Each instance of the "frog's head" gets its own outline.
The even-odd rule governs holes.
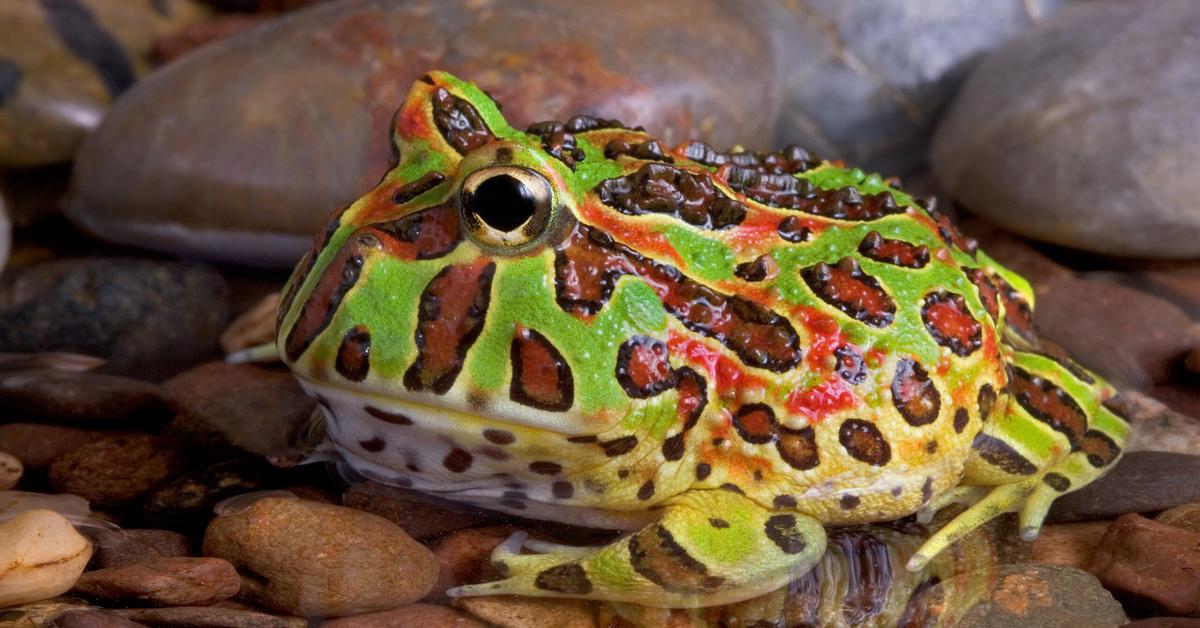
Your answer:
[[[394,165],[375,189],[332,217],[290,279],[279,310],[277,342],[280,355],[311,391],[398,403],[412,411],[428,410],[454,421],[467,416],[572,435],[603,433],[649,397],[673,416],[676,412],[680,375],[666,362],[667,317],[661,297],[647,283],[621,281],[623,274],[661,274],[659,285],[682,284],[671,272],[612,240],[622,215],[597,199],[629,192],[608,182],[639,168],[637,160],[664,156],[661,146],[639,129],[625,129],[616,121],[578,116],[565,123],[539,123],[522,132],[507,125],[498,105],[476,86],[439,71],[418,79],[393,123]],[[671,293],[675,299],[704,298],[695,286]],[[729,219],[740,208],[727,205],[714,221]]]

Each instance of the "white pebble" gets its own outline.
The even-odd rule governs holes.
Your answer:
[[[93,547],[63,516],[49,510],[30,510],[0,525],[0,607],[4,607],[47,599],[64,593],[73,587],[91,557]]]

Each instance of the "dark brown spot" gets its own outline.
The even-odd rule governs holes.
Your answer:
[[[1031,351],[1031,352],[1054,362],[1070,373],[1075,378],[1089,385],[1096,383],[1094,378],[1084,368],[1068,357],[1053,354],[1053,353],[1041,351]]]
[[[512,376],[510,384],[510,398],[518,403],[547,411],[566,411],[573,403],[574,388],[572,372],[566,361],[556,347],[540,333],[518,324],[510,348],[510,358],[512,366]]]
[[[630,216],[651,213],[666,214],[692,225],[709,229],[721,229],[741,224],[747,209],[743,204],[728,197],[715,187],[707,174],[694,173],[663,163],[648,163],[632,174],[602,181],[594,190],[602,203]]]
[[[637,437],[633,435],[628,435],[611,440],[601,442],[600,445],[607,457],[614,457],[626,454],[635,449],[638,443]]]
[[[773,410],[768,404],[754,403],[741,406],[735,414],[732,422],[734,427],[743,440],[753,444],[764,444],[772,441],[776,438],[777,425]]]
[[[858,496],[847,494],[841,497],[839,501],[839,506],[845,510],[851,510],[856,508],[861,504],[861,500]]]
[[[668,438],[664,441],[661,449],[665,460],[670,461],[677,461],[681,459],[686,452],[686,432],[681,432]]]
[[[365,451],[373,453],[377,453],[382,451],[386,445],[385,441],[379,437],[373,437],[371,439],[359,442],[360,447]]]
[[[515,510],[521,510],[527,507],[526,503],[522,499],[509,498],[505,497],[498,500],[499,505]]]
[[[774,498],[773,503],[775,507],[782,508],[792,508],[798,505],[796,498],[790,495],[779,495]]]
[[[774,277],[778,272],[778,265],[770,255],[763,254],[750,261],[741,263],[736,266],[734,270],[734,274],[745,281],[752,282],[759,282]]]
[[[792,467],[801,470],[809,470],[818,466],[820,461],[815,436],[815,431],[810,425],[798,430],[781,426],[776,446],[781,459]]]
[[[540,589],[548,591],[570,595],[586,595],[592,592],[593,586],[587,576],[583,567],[576,563],[568,563],[549,568],[537,574],[535,578],[535,586]]]
[[[882,288],[876,279],[862,271],[857,262],[852,257],[845,257],[834,266],[822,262],[801,271],[802,276],[808,286],[819,298],[855,319],[875,327],[886,327],[891,324],[896,310],[895,302]]]
[[[719,152],[704,142],[692,139],[684,147],[684,154],[687,159],[709,166],[715,167],[730,165],[740,168],[755,170],[764,174],[796,174],[810,169],[819,163],[818,159],[801,147],[793,144],[787,146],[783,150],[769,153],[762,153],[749,151]]]
[[[418,391],[430,390],[443,395],[453,384],[462,367],[466,353],[480,334],[489,305],[491,285],[496,265],[481,258],[472,262],[447,266],[430,281],[421,295],[418,312],[418,324],[413,338],[419,352],[417,358],[404,375],[404,384],[409,390]]]
[[[443,205],[413,213],[391,221],[374,224],[362,231],[376,236],[389,254],[400,259],[409,260],[424,260],[441,258],[453,251],[462,240],[459,217],[455,208],[450,205]]]
[[[707,404],[707,383],[704,377],[690,367],[685,366],[676,370],[675,375],[677,395],[677,416],[683,425],[684,432],[691,429],[699,419]]]
[[[643,484],[641,485],[637,493],[637,497],[639,500],[646,501],[653,497],[655,490],[655,486],[653,480],[648,480]]]
[[[414,199],[439,185],[445,180],[445,176],[439,172],[428,172],[415,180],[398,186],[393,193],[393,202],[397,204],[404,204]]]
[[[740,495],[744,495],[745,493],[741,488],[741,487],[734,483],[728,482],[720,485],[720,489],[735,493]]]
[[[715,576],[710,576],[705,565],[691,556],[675,539],[673,535],[662,525],[651,525],[629,537],[628,544],[631,566],[643,577],[670,592],[696,593],[715,589],[723,585],[723,580]]]
[[[1133,407],[1126,397],[1119,394],[1103,401],[1101,405],[1119,419],[1127,423],[1132,423],[1130,418],[1133,414]]]
[[[1043,476],[1043,482],[1055,490],[1061,493],[1066,491],[1071,487],[1071,482],[1067,477],[1055,472],[1050,472]]]
[[[1010,474],[1017,475],[1030,475],[1037,472],[1037,467],[1003,440],[981,432],[973,440],[972,447],[984,461]]]
[[[476,453],[493,460],[502,461],[510,459],[513,456],[499,447],[489,446],[483,446],[476,449]]]
[[[335,360],[335,370],[348,380],[357,382],[364,381],[370,369],[369,356],[371,345],[371,336],[365,325],[358,325],[347,330],[344,335]]]
[[[870,221],[894,214],[905,213],[905,208],[898,206],[891,193],[886,192],[864,195],[852,186],[833,190],[818,189],[808,180],[786,175],[761,173],[752,169],[735,166],[720,169],[718,176],[723,175],[731,188],[758,202],[774,207],[790,209],[825,218],[852,221]]]
[[[930,255],[928,247],[924,245],[915,245],[905,241],[885,238],[876,231],[870,231],[859,244],[858,250],[861,254],[870,259],[907,268],[918,269],[927,265],[930,259]]]
[[[1096,430],[1087,430],[1082,440],[1081,449],[1086,455],[1088,461],[1093,467],[1100,468],[1106,467],[1118,458],[1120,454],[1120,447],[1109,437],[1103,433]]]
[[[1030,373],[1018,367],[1011,367],[1010,372],[1010,395],[1033,417],[1045,423],[1055,430],[1065,435],[1073,451],[1079,449],[1088,424],[1087,415],[1075,400],[1066,391],[1045,378]]]
[[[859,419],[852,419],[844,420],[839,429],[839,441],[849,455],[859,461],[876,466],[884,466],[890,461],[891,455],[890,446],[878,428],[872,423]]]
[[[574,494],[574,486],[568,481],[555,481],[551,488],[553,496],[560,499],[570,499]]]
[[[811,235],[811,231],[802,218],[798,216],[789,216],[780,221],[777,230],[781,238],[792,243],[803,243],[810,239]]]
[[[619,479],[626,479],[629,475],[631,471],[627,468],[622,468],[617,470],[616,474]]]
[[[695,476],[698,481],[702,481],[708,478],[712,469],[710,464],[701,462],[697,464],[695,470]]]
[[[952,352],[961,357],[965,357],[982,347],[982,325],[971,315],[962,296],[957,294],[940,291],[926,295],[922,312],[922,318],[926,329],[939,345],[949,348]]]
[[[598,437],[594,435],[582,435],[580,436],[576,436],[568,437],[567,440],[569,442],[579,444],[587,444],[594,443],[598,441]]]
[[[449,470],[455,473],[460,473],[464,472],[470,468],[473,462],[473,458],[470,453],[460,448],[453,448],[443,460],[443,465]]]
[[[925,444],[925,449],[928,454],[935,454],[938,450],[938,444],[936,440],[930,440]]]
[[[604,154],[607,159],[616,159],[622,156],[627,156],[637,159],[651,161],[658,161],[666,163],[673,163],[673,158],[667,154],[659,141],[653,139],[640,142],[631,142],[619,137],[608,142],[604,149]]]
[[[537,474],[546,475],[556,475],[562,472],[562,467],[560,464],[550,461],[535,461],[529,464],[529,470]]]
[[[500,164],[508,164],[512,162],[513,158],[513,153],[512,149],[506,146],[502,146],[495,151],[495,161]]]
[[[641,335],[635,335],[620,346],[618,350],[615,372],[618,381],[629,395],[634,398],[646,398],[655,396],[675,385],[675,374],[670,363],[666,344],[659,340]]]
[[[620,121],[616,119],[608,119],[587,115],[576,115],[569,119],[565,126],[566,130],[573,133],[582,133],[596,130],[607,129],[626,129],[627,127]],[[628,130],[638,132],[644,132],[643,128],[639,126]]]
[[[1032,318],[1032,309],[1028,301],[1002,277],[995,275],[991,279],[997,286],[1005,312],[1005,330],[1013,332],[1024,343],[1031,346],[1037,346],[1038,342]]]
[[[364,257],[356,240],[352,238],[343,247],[322,273],[316,285],[306,299],[286,338],[284,346],[286,356],[289,361],[296,362],[312,342],[330,323],[334,314],[339,308],[342,300],[358,280],[363,264]]]
[[[938,233],[949,247],[954,247],[972,256],[976,254],[978,247],[978,242],[973,239],[964,237],[947,215],[938,211],[935,198],[929,198],[922,204],[936,224]]]
[[[413,420],[404,414],[386,411],[377,408],[372,406],[364,406],[364,411],[372,417],[391,424],[405,426],[413,424]]]
[[[515,442],[516,438],[512,432],[499,429],[489,428],[482,431],[485,439],[494,444],[501,445],[509,445]]]
[[[492,139],[492,134],[474,106],[467,101],[452,94],[444,88],[439,87],[434,91],[432,101],[432,113],[436,126],[447,142],[460,154],[464,154],[485,144]]]
[[[994,388],[989,384],[984,383],[981,387],[978,393],[977,401],[981,422],[987,422],[991,416],[997,400],[997,394]]]
[[[927,477],[924,482],[921,489],[922,504],[928,503],[933,498],[933,481],[931,477]]]
[[[939,415],[941,398],[936,386],[920,363],[910,359],[902,359],[897,362],[895,373],[890,387],[893,404],[907,423],[915,427],[927,425],[935,421]]]
[[[552,156],[559,160],[573,170],[579,162],[584,161],[585,153],[577,144],[575,136],[567,130],[563,123],[554,121],[534,123],[526,131],[531,134],[540,136],[543,149]]]
[[[795,554],[803,552],[807,547],[807,541],[800,530],[796,527],[798,522],[796,516],[791,514],[783,514],[770,517],[765,524],[765,532],[768,538],[773,542],[786,554]]]
[[[710,518],[709,522],[712,527],[720,529],[725,529],[730,527],[729,522],[723,519],[717,518]]]
[[[736,353],[744,364],[783,373],[799,364],[802,355],[799,337],[788,319],[747,298],[722,294],[683,275],[678,269],[650,260],[614,241],[605,233],[580,225],[560,246],[555,261],[558,302],[564,309],[589,315],[597,312],[610,295],[616,279],[625,273],[642,277],[656,292],[667,310],[691,330],[717,340]]]
[[[953,421],[953,427],[956,433],[962,433],[968,424],[969,422],[969,412],[964,408],[957,408],[955,411]]]
[[[862,356],[855,348],[844,343],[834,350],[834,355],[837,360],[836,370],[839,376],[844,380],[853,385],[861,384],[868,376],[866,365]]]

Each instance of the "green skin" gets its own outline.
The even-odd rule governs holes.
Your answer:
[[[1113,466],[1130,433],[1110,386],[1072,362],[1042,355],[1026,321],[1034,300],[1027,282],[974,249],[946,220],[881,178],[795,153],[758,158],[752,184],[722,156],[664,149],[643,132],[603,123],[514,130],[480,88],[436,71],[418,81],[394,120],[393,141],[400,159],[375,189],[336,215],[285,287],[277,334],[279,353],[326,412],[329,437],[347,462],[366,477],[528,517],[632,531],[603,548],[572,548],[511,538],[492,555],[506,579],[454,589],[452,595],[512,594],[593,598],[674,607],[708,606],[742,600],[780,587],[815,564],[825,550],[824,526],[888,520],[958,502],[973,504],[914,553],[908,568],[920,570],[939,552],[999,513],[1019,512],[1023,536],[1032,539],[1054,498],[1085,485]],[[811,183],[813,203],[795,206],[769,192],[780,183],[762,174],[783,160],[785,175]],[[527,193],[514,201],[486,182],[501,181]],[[664,164],[667,184],[636,178]]]

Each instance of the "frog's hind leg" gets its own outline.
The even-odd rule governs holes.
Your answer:
[[[661,520],[605,546],[585,548],[526,541],[524,534],[519,532],[496,548],[491,558],[504,576],[504,580],[458,587],[447,592],[452,596],[511,594],[544,597],[573,597],[637,603],[657,607],[694,607],[718,605],[742,600],[779,588],[815,565],[824,553],[826,537],[821,523],[803,514],[772,512],[741,495],[724,489],[687,492],[666,502]],[[522,549],[535,551],[524,555]]]
[[[1119,457],[1130,436],[1130,423],[1118,412],[1114,389],[1095,375],[1068,360],[1031,352],[1014,352],[1010,365],[1008,391],[974,440],[961,486],[935,499],[925,508],[927,515],[953,502],[966,503],[971,506],[931,537],[911,559],[907,567],[914,571],[924,566],[936,554],[991,519],[1006,512],[1017,512],[1022,538],[1034,540],[1053,501],[1061,495],[1079,489],[1104,474]]]

